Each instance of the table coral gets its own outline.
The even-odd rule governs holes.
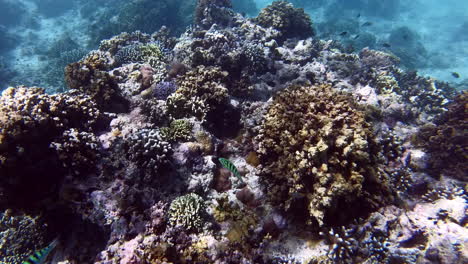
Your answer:
[[[353,203],[368,195],[366,189],[373,188],[379,189],[377,181],[377,151],[369,124],[365,120],[365,115],[355,107],[349,96],[335,92],[327,84],[317,86],[292,86],[277,95],[264,117],[260,132],[256,139],[258,143],[257,151],[263,166],[262,171],[263,177],[270,187],[270,195],[275,202],[283,205],[285,209],[297,206],[298,200],[305,199],[309,213],[308,222],[315,220],[320,225],[329,224],[326,222],[332,220],[326,217],[332,215],[335,220],[341,219],[346,208],[350,208]],[[353,208],[354,213],[366,207],[365,203],[359,207]]]

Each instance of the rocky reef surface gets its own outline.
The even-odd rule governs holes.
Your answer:
[[[52,263],[361,263],[468,263],[467,201],[468,99],[466,91],[459,93],[445,83],[401,70],[395,55],[363,48],[358,54],[346,53],[340,43],[316,39],[311,18],[299,9],[284,1],[275,1],[254,18],[246,18],[232,11],[229,0],[199,0],[196,9],[195,24],[178,38],[171,37],[165,27],[151,35],[139,32],[124,33],[102,41],[98,48],[64,69],[69,92],[51,95],[36,87],[11,87],[3,92],[0,101],[0,263],[19,263],[57,237],[60,243],[50,256]],[[230,163],[221,163],[219,158],[226,158]]]

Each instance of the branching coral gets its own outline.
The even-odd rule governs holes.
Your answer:
[[[171,122],[169,127],[165,127],[161,128],[161,133],[164,138],[170,141],[176,141],[180,140],[187,141],[191,139],[192,135],[192,126],[193,126],[190,122],[190,121],[183,119],[179,119]]]
[[[160,43],[156,42],[152,42],[144,44],[132,44],[124,47],[117,52],[115,56],[115,59],[118,64],[123,64],[135,62],[142,63],[146,63],[154,67],[158,66],[162,62],[160,61],[164,59],[165,55],[162,48]]]
[[[196,231],[203,227],[204,220],[203,219],[203,215],[205,212],[205,205],[203,199],[199,195],[192,193],[186,195],[178,197],[174,200],[172,202],[169,208],[169,223],[173,226],[179,226],[184,228],[190,231]]]
[[[202,121],[210,111],[215,111],[217,107],[225,103],[228,96],[228,90],[223,86],[227,76],[227,72],[223,72],[217,67],[210,67],[200,66],[188,72],[177,80],[178,90],[168,98],[168,112],[175,118],[179,118],[191,116],[195,116]]]
[[[283,41],[288,38],[298,37],[299,38],[306,38],[314,35],[311,18],[306,14],[302,8],[294,8],[293,5],[286,1],[280,0],[282,1],[274,1],[272,4],[261,10],[258,16],[254,20],[255,22],[264,27],[271,27],[279,31],[281,35],[279,40]]]
[[[149,175],[153,175],[155,173],[168,161],[168,157],[170,153],[171,149],[170,144],[164,140],[161,135],[160,131],[153,129],[141,129],[141,130],[130,136],[126,143],[127,155],[129,159],[135,162],[147,171]]]
[[[62,136],[58,140],[51,143],[50,147],[56,150],[59,158],[62,162],[63,166],[69,169],[76,174],[78,174],[82,171],[87,171],[92,170],[99,155],[99,144],[97,138],[93,133],[85,132],[80,132],[75,128],[64,131]]]
[[[308,222],[315,220],[320,225],[327,224],[327,217],[332,215],[335,221],[343,217],[347,206],[369,195],[365,189],[371,188],[375,190],[379,189],[377,181],[377,151],[369,124],[365,120],[364,114],[356,109],[349,96],[336,93],[327,85],[316,86],[304,87],[293,86],[278,94],[275,98],[264,117],[260,132],[256,139],[258,143],[257,150],[261,159],[263,177],[270,187],[270,195],[275,202],[283,205],[286,209],[296,207],[301,199],[306,201],[308,212]],[[367,206],[363,202],[361,209]],[[354,213],[360,210],[356,207]]]
[[[468,117],[467,113],[468,101],[468,92],[465,91],[455,98],[455,102],[448,106],[449,110],[436,121],[436,126],[430,125],[421,128],[414,140],[416,144],[425,148],[430,154],[429,166],[428,171],[431,174],[439,178],[441,173],[447,174],[462,180],[466,180],[466,171],[468,171],[468,145],[467,141],[468,135]]]
[[[127,102],[121,97],[119,89],[116,82],[110,74],[106,71],[110,64],[109,59],[104,52],[91,52],[84,58],[78,62],[67,65],[65,69],[65,79],[68,86],[90,96],[98,105],[102,109],[107,111],[118,112],[126,111],[127,106]]]
[[[10,88],[4,91],[0,100],[0,175],[0,188],[8,188],[8,200],[19,202],[26,200],[32,195],[39,195],[50,192],[51,183],[59,178],[64,173],[57,154],[49,145],[53,142],[63,142],[67,136],[62,133],[69,129],[89,133],[104,129],[109,118],[98,110],[95,103],[87,96],[74,93],[68,93],[53,95],[45,94],[44,89],[20,87],[21,88]],[[85,161],[81,159],[81,165],[86,167]],[[89,164],[94,162],[88,159]]]

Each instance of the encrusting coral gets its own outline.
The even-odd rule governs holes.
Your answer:
[[[282,204],[285,209],[294,208],[304,200],[307,205],[309,223],[313,220],[317,221],[319,225],[327,224],[327,216],[336,215],[332,218],[344,215],[340,210],[347,210],[352,203],[370,198],[367,188],[378,188],[377,159],[378,152],[372,137],[370,125],[366,122],[364,113],[356,109],[349,96],[335,92],[326,84],[316,86],[291,86],[277,95],[265,115],[259,134],[255,139],[258,143],[257,150],[262,166],[262,173],[264,180],[268,183],[271,196],[274,202]],[[360,211],[353,208],[354,213]],[[365,204],[360,205],[365,208]]]

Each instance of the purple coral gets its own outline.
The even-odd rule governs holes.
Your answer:
[[[166,100],[168,96],[175,92],[177,90],[177,86],[174,82],[170,81],[164,81],[157,83],[158,84],[152,86],[153,90],[153,94],[157,99],[162,100]]]

